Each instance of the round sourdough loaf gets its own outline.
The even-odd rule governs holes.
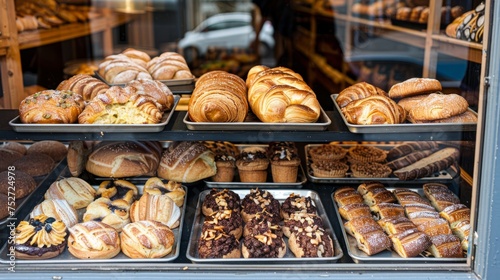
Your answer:
[[[49,156],[56,162],[58,162],[65,158],[67,154],[67,147],[61,142],[53,140],[44,140],[42,141],[34,142],[27,150],[27,154],[36,153],[41,153],[45,154]]]
[[[26,173],[21,171],[16,171],[12,172],[8,171],[0,172],[0,193],[7,195],[11,192],[11,184],[8,183],[13,181],[7,177],[15,176],[15,191],[14,189],[15,196],[15,200],[20,199],[26,196],[34,190],[37,185],[33,177]]]

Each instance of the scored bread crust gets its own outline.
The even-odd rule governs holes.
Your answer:
[[[392,98],[400,98],[430,93],[437,92],[442,90],[442,85],[438,80],[430,78],[412,78],[396,84],[391,87],[387,95]]]
[[[433,93],[423,99],[409,111],[409,116],[412,120],[419,121],[425,121],[432,120],[443,119],[458,115],[464,113],[468,108],[468,103],[465,98],[459,95],[455,94],[439,94]]]
[[[94,221],[90,221],[77,224],[69,229],[70,235],[68,238],[68,251],[74,256],[80,259],[110,259],[117,255],[120,251],[120,240],[118,232],[112,227],[103,223]]]
[[[124,254],[131,258],[160,258],[165,256],[172,252],[173,246],[175,241],[175,237],[171,229],[167,226],[155,221],[138,221],[126,225],[120,234],[121,244],[121,249]]]

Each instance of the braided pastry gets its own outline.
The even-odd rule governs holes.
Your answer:
[[[152,221],[138,221],[127,225],[126,225],[120,235],[122,252],[130,258],[160,258],[169,254],[172,250],[175,240],[175,236],[170,228],[158,222]]]
[[[387,96],[387,93],[381,89],[375,86],[365,82],[360,82],[346,88],[340,92],[336,100],[340,108],[347,106],[347,104],[353,101],[357,100],[373,95],[382,95]]]
[[[248,105],[245,82],[239,77],[224,71],[211,71],[201,76],[197,81],[188,105],[188,112],[190,119],[196,122],[243,122],[248,112]]]
[[[165,52],[148,62],[146,68],[155,80],[161,80],[184,79],[189,79],[194,78],[183,56],[177,53],[173,52]]]
[[[69,90],[81,95],[84,100],[88,101],[94,98],[97,94],[104,93],[109,87],[107,84],[96,78],[86,74],[77,74],[66,80],[64,80],[57,86],[56,90]]]
[[[261,66],[257,66],[250,70],[247,78],[248,90],[248,101],[253,112],[262,122],[273,123],[283,123],[287,122],[296,123],[312,123],[317,121],[320,115],[321,108],[315,94],[312,90],[302,79],[298,73],[284,67],[268,68]]]
[[[104,61],[99,64],[98,71],[99,75],[105,79],[108,83],[113,84],[124,84],[136,79],[152,79],[152,78],[148,71],[143,67],[136,63],[131,59],[127,56],[123,54],[119,54],[115,55],[111,55],[105,58]]]
[[[82,96],[66,90],[43,90],[27,97],[19,104],[19,112],[21,123],[56,124],[64,124],[75,123],[78,119],[79,114],[84,110],[85,105]]]
[[[396,124],[404,122],[406,118],[406,114],[405,110],[391,99],[382,95],[373,95],[368,97],[351,102],[345,107],[341,109],[347,121],[352,124],[364,125],[377,124]]]
[[[123,88],[118,86],[112,86],[105,93],[97,95],[94,99],[89,102],[83,111],[78,117],[78,122],[84,124],[91,124],[95,123],[100,124],[156,124],[160,122],[162,118],[162,113],[157,104],[151,97],[141,94],[137,94],[135,89],[131,87],[127,87]]]

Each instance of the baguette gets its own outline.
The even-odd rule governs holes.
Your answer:
[[[459,150],[455,148],[449,147],[440,150],[410,165],[392,172],[396,176],[401,180],[412,180],[432,175],[434,173],[447,168],[451,166],[458,158],[459,154]]]

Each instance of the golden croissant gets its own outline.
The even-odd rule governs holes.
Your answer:
[[[341,109],[347,121],[352,124],[364,125],[377,124],[396,124],[404,122],[406,117],[406,112],[402,107],[398,105],[390,98],[382,95],[374,95],[351,102],[345,107]]]

